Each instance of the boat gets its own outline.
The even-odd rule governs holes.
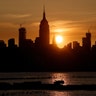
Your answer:
[[[53,83],[56,85],[63,85],[64,83],[64,81],[62,80],[57,80]]]

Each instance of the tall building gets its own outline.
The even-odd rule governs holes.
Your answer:
[[[26,39],[26,29],[24,27],[20,27],[19,30],[19,47],[23,47],[24,45],[24,43]]]
[[[50,35],[49,30],[49,26],[48,22],[46,18],[45,9],[45,8],[44,6],[43,13],[43,18],[40,23],[40,27],[39,25],[40,29],[39,27],[39,33],[40,45],[46,47],[49,45],[49,33]]]
[[[86,34],[86,38],[85,36],[82,40],[83,48],[87,49],[91,49],[91,33],[88,31]]]
[[[53,46],[57,47],[57,44],[55,39],[56,39],[55,33],[53,36],[53,41],[52,42]]]

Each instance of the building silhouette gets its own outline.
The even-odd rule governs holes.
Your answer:
[[[5,48],[6,46],[5,42],[3,41],[5,40],[0,40],[0,48]]]
[[[86,37],[83,37],[82,40],[82,47],[87,50],[90,50],[91,48],[91,33],[89,31],[86,33]]]
[[[76,42],[78,41],[73,41],[73,49],[79,49],[80,47],[80,43]]]
[[[19,31],[19,47],[24,47],[25,46],[26,34],[26,29],[25,28],[20,26]]]
[[[49,37],[50,39],[49,34],[50,34],[49,31],[49,26],[48,22],[46,18],[45,10],[45,6],[43,9],[43,18],[40,23],[39,28],[39,37],[40,43],[39,41],[40,45],[40,46],[45,47],[47,47],[49,44]],[[37,39],[37,41],[38,41],[38,40]]]
[[[4,63],[1,63],[0,66],[0,71],[6,71],[5,67],[6,65],[7,70],[10,71],[15,71],[15,69],[19,71],[24,71],[43,72],[47,71],[45,72],[51,71],[49,72],[55,71],[53,72],[62,71],[91,71],[95,70],[96,72],[96,40],[94,45],[91,47],[91,35],[90,31],[89,31],[85,33],[85,37],[82,38],[82,46],[79,45],[81,44],[77,41],[73,41],[68,43],[67,45],[60,49],[58,47],[55,38],[56,38],[55,33],[53,34],[52,43],[53,44],[48,43],[50,42],[50,33],[49,26],[48,22],[46,18],[45,7],[43,7],[43,17],[41,21],[40,20],[39,31],[39,36],[37,37],[36,38],[34,43],[31,39],[27,39],[26,36],[26,34],[27,32],[25,27],[20,26],[19,30],[18,28],[19,36],[19,42],[18,47],[15,43],[15,39],[14,38],[10,38],[8,41],[8,49],[7,47],[4,41],[5,40],[0,40],[0,61]],[[7,64],[6,62],[7,59]]]
[[[12,38],[8,40],[8,47],[13,48],[18,46],[15,44],[15,40],[16,39]]]
[[[53,37],[52,44],[54,47],[57,47],[56,38],[55,40],[56,37],[54,33]]]

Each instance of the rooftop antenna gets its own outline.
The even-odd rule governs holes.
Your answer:
[[[45,0],[43,0],[43,19],[46,19],[45,7]]]
[[[20,29],[22,26],[22,24],[20,24]]]
[[[24,22],[20,24],[20,28],[22,28],[24,24]]]

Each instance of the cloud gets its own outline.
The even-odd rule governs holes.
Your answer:
[[[6,14],[2,16],[5,16],[3,17],[12,18],[26,18],[31,16],[31,14]]]
[[[35,27],[39,26],[40,22],[34,22],[30,24],[32,25],[30,26],[37,26]]]
[[[56,20],[49,22],[51,24],[49,24],[52,29],[59,28],[65,28],[78,29],[89,28],[87,27],[92,26],[96,24],[96,18],[89,18],[91,19],[87,19],[73,20]]]
[[[16,24],[14,24],[10,22],[1,22],[0,24],[0,28],[13,28],[17,27]]]

